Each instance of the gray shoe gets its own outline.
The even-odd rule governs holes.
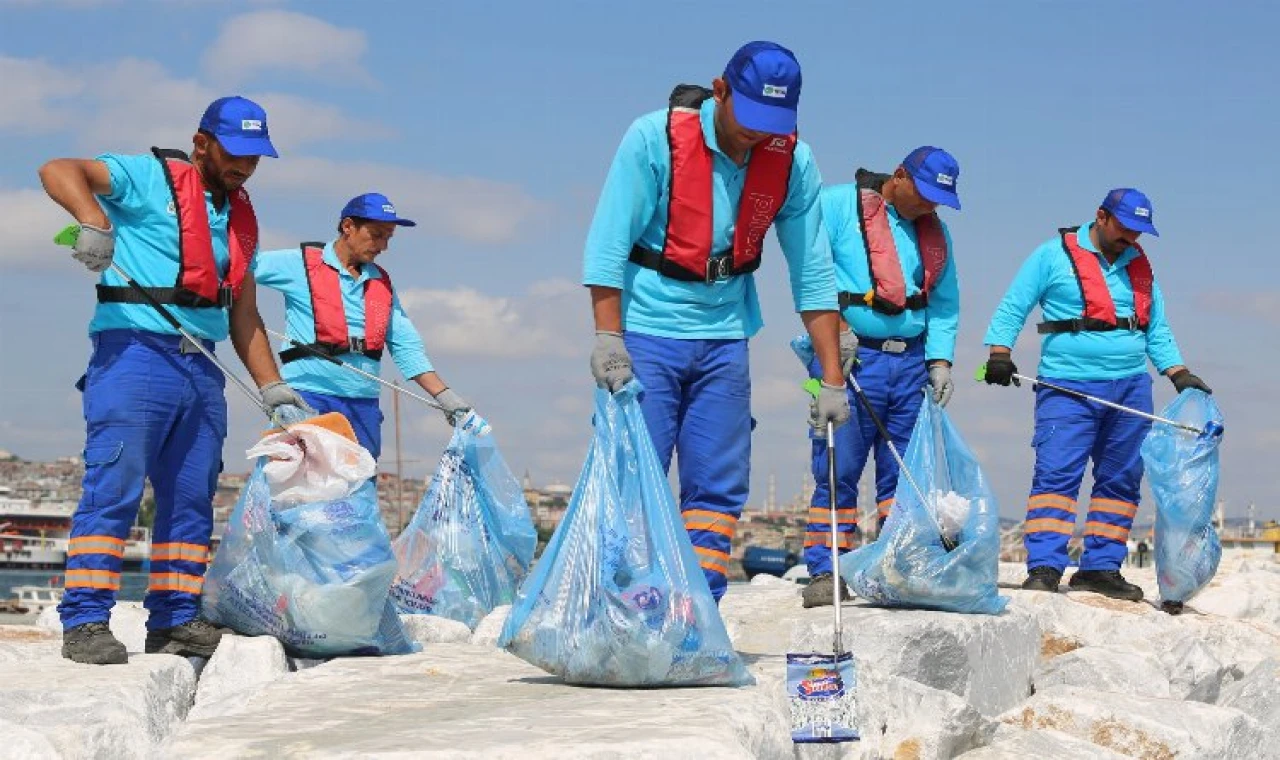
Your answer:
[[[221,638],[228,630],[198,618],[167,629],[153,630],[148,632],[145,645],[145,652],[149,654],[171,654],[186,657],[211,657],[216,649]]]
[[[126,664],[128,660],[126,647],[114,636],[106,622],[90,622],[66,629],[63,634],[62,656],[77,663],[102,665],[109,664]]]
[[[829,606],[833,603],[835,579],[829,572],[815,576],[802,592],[803,608],[811,608],[821,606]],[[853,597],[844,581],[840,578],[839,583],[841,601],[849,601]]]

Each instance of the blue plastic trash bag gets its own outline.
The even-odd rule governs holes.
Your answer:
[[[661,470],[637,400],[642,387],[634,380],[615,394],[596,390],[593,440],[565,515],[531,575],[522,584],[498,645],[570,683],[622,686],[742,685],[753,682],[732,646],[674,502],[665,473]]]
[[[439,466],[410,524],[392,544],[399,568],[391,593],[402,613],[438,615],[463,622],[474,629],[481,619],[496,606],[512,604],[518,585],[527,574],[538,541],[521,486],[506,465],[491,435],[475,433],[488,427],[459,425],[442,457]]]
[[[1147,476],[1157,505],[1155,528],[1155,564],[1161,599],[1167,602],[1185,602],[1202,589],[1215,575],[1222,553],[1218,535],[1212,524],[1219,477],[1219,449],[1221,434],[1200,435],[1165,424],[1153,424],[1141,448]],[[1184,391],[1162,411],[1163,417],[1203,430],[1207,427],[1222,431],[1223,418],[1213,398],[1201,390],[1189,389]]]
[[[290,463],[262,454],[233,512],[204,584],[202,616],[245,635],[269,635],[278,638],[291,654],[309,657],[409,653],[420,648],[407,639],[389,594],[396,567],[390,540],[379,514],[376,487],[365,472],[373,472],[367,452],[339,449],[325,475],[299,468],[285,477],[273,473],[271,468]],[[308,439],[299,461],[315,461],[330,441],[321,432]],[[288,433],[275,434],[278,443],[295,444],[289,436],[305,437],[314,432],[306,424],[290,425]],[[251,451],[260,451],[271,435]],[[333,498],[312,499],[317,493]]]
[[[877,604],[970,613],[1000,614],[1009,600],[998,595],[997,584],[1000,537],[997,504],[978,463],[943,410],[927,392],[904,456],[905,464],[930,503],[924,504],[906,476],[900,474],[891,513],[877,541],[840,557],[840,573],[854,593]],[[854,414],[866,412],[857,406]]]

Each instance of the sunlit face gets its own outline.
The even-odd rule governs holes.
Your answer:
[[[1101,208],[1097,211],[1096,220],[1096,226],[1099,248],[1101,252],[1111,257],[1118,257],[1131,247],[1135,246],[1142,233],[1128,229],[1111,213]]]
[[[341,221],[341,237],[350,254],[349,264],[355,266],[371,263],[387,249],[396,229],[396,225],[391,222],[360,220],[348,216]]]
[[[748,129],[738,122],[733,112],[733,101],[732,92],[723,78],[716,78],[713,83],[713,93],[718,106],[716,113],[717,136],[721,143],[719,147],[724,152],[738,154],[745,153],[769,137],[769,133]]]
[[[901,166],[894,172],[894,180],[896,187],[893,199],[893,205],[898,215],[907,220],[913,221],[920,217],[935,212],[938,204],[924,198],[920,193],[913,178]]]
[[[240,189],[255,172],[260,160],[261,156],[232,156],[215,137],[202,133],[197,133],[193,138],[194,151],[191,159],[198,167],[207,188],[227,193]]]

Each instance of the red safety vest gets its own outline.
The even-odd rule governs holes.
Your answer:
[[[203,181],[187,155],[179,150],[152,148],[152,153],[161,164],[170,193],[179,233],[178,250],[179,266],[175,286],[143,288],[161,303],[195,308],[228,307],[240,296],[245,276],[250,269],[258,244],[258,226],[255,213],[246,191],[242,188],[229,194],[228,246],[230,265],[225,279],[220,277],[213,249]],[[98,285],[98,301],[105,303],[146,303],[145,299],[130,287]]]
[[[356,352],[377,360],[381,359],[391,316],[393,297],[393,289],[388,273],[377,264],[369,264],[382,276],[368,278],[364,285],[365,337],[350,337],[345,311],[339,272],[323,260],[324,243],[302,243],[301,247],[313,311],[316,341],[305,347],[295,346],[280,353],[282,364],[311,356],[317,351],[329,357]]]
[[[770,136],[752,149],[735,225],[732,251],[713,253],[713,153],[705,142],[700,115],[701,104],[712,95],[712,90],[692,85],[679,85],[671,92],[667,128],[671,162],[671,172],[664,248],[660,253],[636,245],[629,260],[673,279],[710,283],[755,271],[759,266],[765,235],[785,202],[797,139],[796,135]]]
[[[1150,321],[1154,276],[1148,259],[1140,246],[1135,243],[1138,255],[1127,264],[1126,268],[1134,298],[1135,317],[1118,317],[1097,253],[1088,250],[1079,245],[1077,235],[1078,227],[1059,229],[1063,248],[1070,260],[1081,291],[1084,307],[1081,317],[1074,319],[1045,321],[1038,325],[1038,333],[1045,334],[1072,332],[1102,332],[1120,329],[1146,330]]]
[[[949,258],[947,240],[939,218],[934,212],[920,217],[914,221],[917,245],[924,271],[919,293],[908,297],[902,267],[889,221],[886,200],[877,192],[883,181],[873,190],[859,182],[857,203],[859,223],[873,287],[864,294],[841,293],[840,304],[842,308],[849,306],[867,306],[880,313],[896,315],[908,310],[918,310],[927,307],[929,294],[940,279]],[[869,172],[859,171],[860,176],[873,176]]]

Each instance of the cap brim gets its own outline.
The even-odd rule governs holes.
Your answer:
[[[218,141],[229,154],[237,157],[252,156],[263,156],[278,158],[278,154],[269,139],[265,137],[217,136]]]
[[[746,129],[764,133],[786,135],[796,131],[797,121],[797,111],[783,107],[762,104],[731,88],[733,95],[733,114],[738,123]]]
[[[1154,237],[1159,237],[1159,234],[1153,224],[1138,217],[1130,216],[1123,216],[1113,213],[1117,220],[1127,229],[1131,231],[1150,235]]]
[[[390,223],[398,226],[409,227],[417,226],[417,223],[411,220],[395,217],[388,218],[384,217],[369,216],[355,213],[346,213],[340,219],[350,218],[364,220],[369,222],[386,223]]]
[[[398,226],[408,227],[412,227],[416,226],[416,222],[406,219],[401,218],[397,218],[390,221]]]
[[[914,184],[921,196],[930,202],[950,207],[957,210],[961,210],[961,205],[957,194],[953,192],[948,192],[912,177]]]

